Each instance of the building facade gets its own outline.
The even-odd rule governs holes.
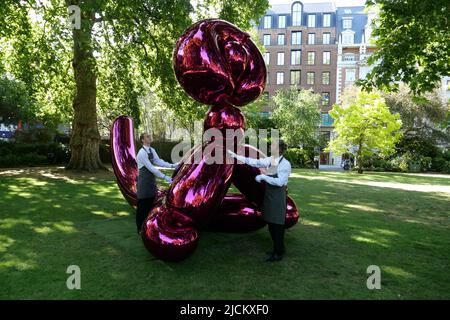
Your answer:
[[[334,138],[333,127],[333,119],[328,114],[334,103],[338,102],[344,89],[352,85],[354,81],[365,76],[369,69],[365,61],[375,48],[369,42],[371,32],[370,22],[373,17],[369,14],[364,13],[364,7],[353,7],[337,8],[334,2],[322,3],[304,3],[294,0],[291,4],[273,5],[259,21],[258,30],[258,36],[267,51],[263,53],[268,72],[266,93],[270,98],[279,90],[295,86],[301,89],[311,89],[322,96],[322,103],[321,110],[322,116],[320,131],[327,140]],[[341,157],[321,150],[320,155],[320,164],[340,166]]]

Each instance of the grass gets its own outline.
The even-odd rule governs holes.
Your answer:
[[[144,248],[134,229],[134,213],[122,197],[111,173],[85,175],[69,174],[58,168],[0,170],[0,299],[229,299],[354,299],[450,299],[450,236],[449,223],[450,177],[406,174],[371,173],[363,174],[294,170],[289,182],[289,191],[300,209],[301,222],[286,232],[287,255],[282,262],[271,264],[263,262],[264,253],[272,246],[266,229],[246,234],[202,233],[198,248],[191,257],[179,263],[167,263],[153,258]],[[81,267],[81,290],[66,289],[67,267],[73,264]],[[378,265],[381,269],[381,290],[368,290],[366,286],[368,265]]]

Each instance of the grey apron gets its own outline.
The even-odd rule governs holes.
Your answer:
[[[264,198],[262,209],[262,214],[263,218],[267,223],[271,223],[283,225],[285,224],[286,206],[286,196],[287,198],[286,190],[286,186],[279,187],[266,183]],[[268,175],[268,176],[276,178],[279,176],[275,173],[276,174]],[[279,162],[280,163],[284,158],[282,157]]]
[[[139,169],[139,173],[137,179],[137,198],[140,199],[155,197],[157,193],[157,188],[156,184],[155,177],[144,165],[143,167]],[[152,162],[153,158],[153,153],[149,151],[148,155],[149,161]]]

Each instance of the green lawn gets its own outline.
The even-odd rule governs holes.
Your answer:
[[[430,176],[399,174],[371,173],[363,174],[295,170],[290,178],[289,191],[300,208],[301,222],[286,233],[287,255],[282,262],[270,264],[263,261],[271,243],[266,229],[246,234],[202,233],[198,248],[191,257],[179,263],[167,263],[153,258],[145,249],[135,231],[133,211],[122,197],[110,172],[84,176],[65,173],[61,168],[42,169],[0,170],[0,298],[53,299],[221,299],[314,299],[351,298],[374,299],[413,299],[450,298],[450,176]],[[81,267],[81,290],[66,289],[66,267],[73,264]],[[381,268],[382,290],[368,290],[366,286],[368,265],[377,265]]]

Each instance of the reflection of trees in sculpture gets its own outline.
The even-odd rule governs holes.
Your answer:
[[[213,230],[232,231],[249,231],[258,229],[264,226],[259,209],[262,203],[265,185],[256,182],[254,177],[262,171],[243,164],[236,165],[224,161],[225,164],[207,164],[208,155],[205,150],[210,149],[221,153],[224,160],[226,156],[226,139],[212,139],[200,147],[194,147],[190,152],[190,160],[183,163],[173,176],[173,182],[162,201],[151,211],[143,226],[142,238],[146,247],[151,253],[160,258],[174,261],[183,259],[192,253],[198,242],[198,227],[208,227]],[[203,20],[188,28],[177,42],[173,58],[175,73],[179,82],[189,95],[199,102],[212,105],[205,118],[204,129],[215,128],[221,131],[225,137],[225,129],[245,130],[245,120],[239,109],[233,106],[243,106],[258,98],[263,91],[266,80],[266,70],[262,56],[248,35],[229,23],[219,20]],[[130,129],[131,119],[119,116],[112,128],[113,163],[119,186],[129,202],[134,201],[123,188],[127,188],[120,175],[123,167],[135,170],[135,165],[124,164],[118,156],[124,148],[127,154],[134,152],[133,142],[117,136],[123,134],[132,140],[132,135],[120,132],[119,127]],[[295,203],[289,197],[287,207],[286,226],[290,227],[298,221],[298,215]],[[252,151],[259,156],[264,156],[261,152],[248,145],[238,145],[238,149],[247,155]],[[225,195],[232,181],[243,195]],[[120,144],[126,145],[121,149]]]

